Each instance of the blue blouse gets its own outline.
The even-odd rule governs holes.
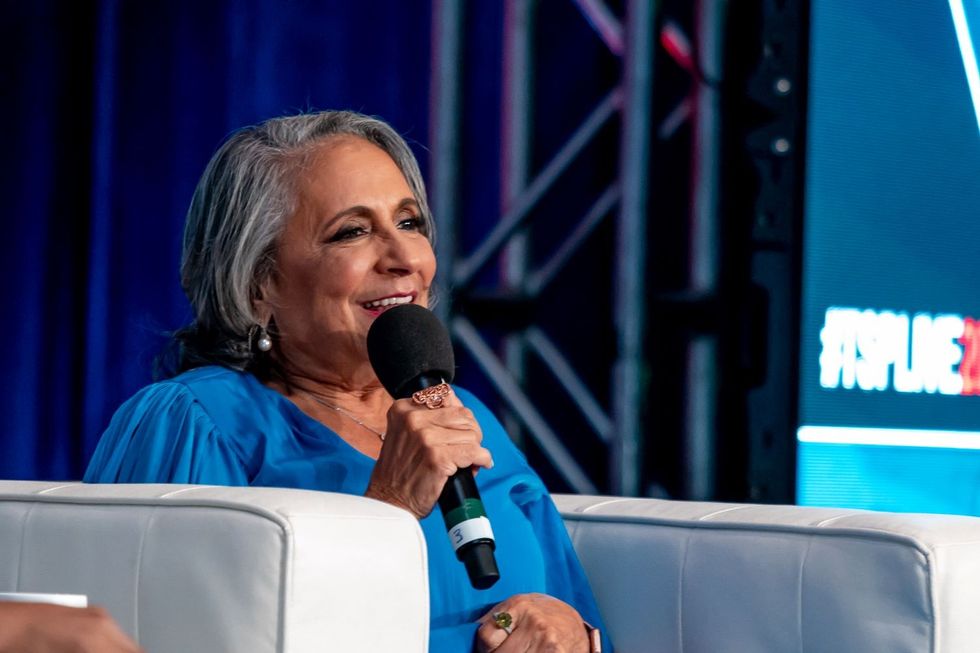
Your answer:
[[[375,462],[277,392],[264,386],[253,375],[208,365],[142,389],[118,409],[102,437],[83,480],[93,483],[183,483],[217,485],[286,487],[364,495]],[[498,602],[517,593],[544,592],[575,607],[586,621],[598,626],[600,619],[592,593],[561,520],[543,484],[486,407],[466,390],[455,388],[460,400],[473,412],[483,431],[483,446],[491,451],[495,467],[481,470],[475,478],[495,534],[500,580],[488,590],[473,589],[449,542],[438,505],[420,523],[426,539],[429,562],[431,631],[431,653],[464,653],[472,650],[477,619]]]

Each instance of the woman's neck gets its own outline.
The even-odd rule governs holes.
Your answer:
[[[375,376],[369,380],[356,383],[351,379],[341,379],[293,373],[288,375],[285,381],[269,381],[267,385],[285,396],[306,414],[335,432],[350,445],[365,455],[376,459],[379,454],[387,425],[387,413],[393,401]]]

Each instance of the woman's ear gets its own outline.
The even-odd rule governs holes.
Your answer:
[[[267,327],[274,317],[273,307],[275,294],[274,287],[274,283],[270,277],[260,284],[252,301],[254,314],[260,326]]]

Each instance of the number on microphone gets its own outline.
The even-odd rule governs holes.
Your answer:
[[[454,543],[459,544],[463,541],[462,529],[457,527],[450,532],[454,538]]]

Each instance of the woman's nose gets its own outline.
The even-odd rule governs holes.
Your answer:
[[[415,242],[418,238],[413,238],[408,234],[398,232],[386,238],[379,261],[383,271],[390,274],[407,275],[419,270],[422,254],[420,244]]]

